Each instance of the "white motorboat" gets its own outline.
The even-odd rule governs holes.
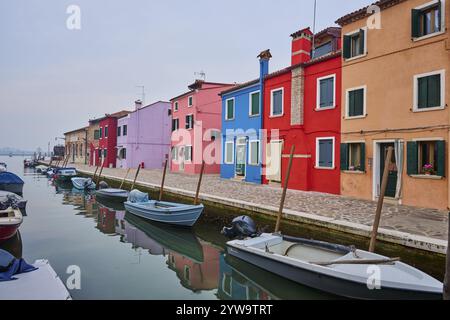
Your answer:
[[[96,188],[96,184],[93,182],[91,178],[74,177],[76,178],[71,178],[72,183],[75,188],[79,190],[93,190]]]

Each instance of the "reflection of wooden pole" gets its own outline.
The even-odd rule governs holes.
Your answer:
[[[394,151],[394,147],[389,147],[387,152],[381,186],[380,192],[378,200],[377,206],[374,223],[370,241],[369,252],[375,252],[375,247],[381,215],[384,199],[388,183],[389,169]]]
[[[444,282],[444,289],[443,296],[444,300],[450,300],[450,214],[449,212],[448,223],[448,242],[447,246],[446,263],[446,270]]]
[[[132,168],[128,168],[128,169],[125,176],[124,177],[119,188],[120,189],[122,189],[123,185],[125,181],[128,176],[129,173],[131,169]]]
[[[133,190],[138,176],[141,168],[141,163],[138,167],[137,171],[135,175],[133,183],[130,190],[131,191]]]
[[[164,168],[162,180],[161,184],[159,197],[159,201],[162,201],[163,192],[165,180],[167,167],[168,165],[168,160],[166,159]]]
[[[97,187],[99,184],[100,180],[104,166],[105,160],[107,158],[104,158],[102,162],[101,167],[98,178],[97,179]]]
[[[202,163],[200,175],[197,187],[196,194],[194,201],[194,205],[196,205],[198,204],[200,189],[202,181],[204,170],[205,165],[205,161],[202,161]]]
[[[285,200],[288,186],[289,178],[292,166],[293,158],[295,150],[295,145],[293,145],[291,149],[291,150],[288,167],[285,179],[285,181],[282,194],[278,215],[276,223],[275,232],[276,233],[279,231],[284,205]]]

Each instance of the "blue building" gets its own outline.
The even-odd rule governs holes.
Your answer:
[[[248,182],[262,184],[262,147],[261,134],[263,114],[263,93],[264,77],[268,74],[269,68],[269,61],[271,57],[270,50],[265,50],[258,57],[260,60],[260,74],[259,78],[233,87],[220,93],[222,100],[222,150],[221,177],[227,179],[235,179]]]

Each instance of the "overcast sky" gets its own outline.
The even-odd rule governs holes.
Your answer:
[[[253,79],[258,76],[258,62],[256,57],[260,51],[270,48],[273,56],[270,67],[271,72],[290,64],[290,33],[313,24],[313,0],[197,0],[193,1],[179,0],[152,1],[146,0],[0,0],[0,147],[7,146],[34,150],[39,146],[46,150],[48,142],[55,143],[55,137],[63,137],[64,132],[87,125],[88,119],[123,109],[131,109],[135,99],[140,98],[141,89],[135,86],[145,85],[146,104],[157,100],[167,100],[185,91],[195,78],[194,72],[206,71],[206,80],[221,82],[241,82]],[[341,16],[371,3],[367,0],[338,1],[334,0],[318,0],[317,31],[329,26],[335,26],[334,21]],[[65,24],[69,16],[66,12],[68,5],[78,5],[81,9],[81,30],[69,30]]]

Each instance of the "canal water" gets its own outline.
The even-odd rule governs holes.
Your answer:
[[[21,176],[25,182],[24,198],[28,200],[27,214],[17,236],[0,245],[0,247],[29,262],[44,258],[49,260],[59,277],[66,283],[71,274],[71,266],[78,266],[81,272],[81,289],[69,290],[74,299],[235,299],[241,300],[292,299],[334,299],[335,297],[304,287],[226,255],[224,250],[226,239],[219,233],[223,225],[215,220],[201,218],[192,230],[151,223],[126,212],[123,206],[97,201],[93,195],[75,190],[70,184],[58,185],[32,169],[23,169],[23,157],[0,157],[0,162],[8,163],[8,170]]]

